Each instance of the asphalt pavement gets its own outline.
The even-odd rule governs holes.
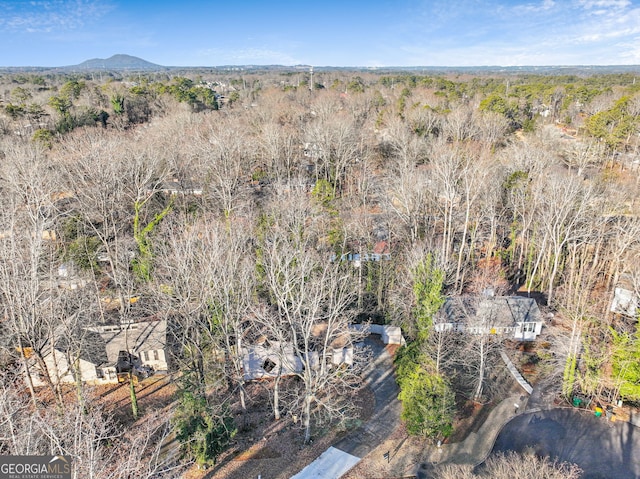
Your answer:
[[[372,416],[365,424],[337,443],[334,447],[360,458],[364,457],[392,434],[399,424],[400,420],[401,404],[397,398],[399,391],[394,375],[393,358],[388,352],[384,344],[377,335],[371,335],[364,342],[370,349],[373,359],[365,372],[364,381],[372,389],[375,399],[375,404]]]
[[[568,408],[558,408],[549,410],[523,414],[513,419],[502,429],[495,442],[494,452],[503,451],[531,452],[538,455],[578,464],[583,470],[583,479],[634,479],[640,477],[640,429],[626,422],[612,422],[603,417],[596,417],[592,411],[585,411]]]

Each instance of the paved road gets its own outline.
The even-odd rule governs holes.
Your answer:
[[[520,452],[533,450],[537,455],[555,457],[560,460],[576,463],[584,470],[584,479],[634,479],[640,477],[640,429],[628,423],[612,423],[603,418],[596,418],[592,412],[579,411],[568,408],[563,408],[524,414],[516,417],[506,425],[498,436],[493,451],[507,451],[512,450]]]
[[[378,335],[370,335],[365,340],[365,344],[371,349],[372,359],[364,372],[364,381],[373,391],[375,398],[375,403],[373,415],[364,425],[345,437],[291,479],[337,479],[359,462],[362,458],[390,436],[399,423],[401,405],[397,398],[398,390],[394,375],[393,360]]]
[[[425,444],[424,453],[425,462],[418,466],[415,475],[420,479],[431,477],[431,469],[437,464],[449,463],[477,465],[483,462],[490,453],[496,437],[507,422],[523,409],[526,402],[526,396],[513,395],[505,399],[492,410],[484,422],[476,432],[472,432],[461,442],[444,444],[439,448]],[[519,405],[518,411],[515,408],[515,404]]]
[[[371,349],[374,358],[365,372],[364,382],[373,390],[375,398],[375,404],[372,416],[364,425],[337,443],[335,447],[348,453],[361,458],[370,452],[391,435],[400,422],[401,403],[397,398],[399,391],[394,375],[393,359],[386,350],[384,345],[377,335],[371,335],[365,340],[365,344]]]

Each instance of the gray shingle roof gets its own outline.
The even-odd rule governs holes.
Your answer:
[[[436,316],[435,323],[447,322],[448,323],[481,324],[495,326],[513,326],[518,323],[527,322],[538,322],[542,320],[540,311],[534,299],[518,296],[502,297],[504,296],[492,297],[463,295],[447,298],[443,306]]]

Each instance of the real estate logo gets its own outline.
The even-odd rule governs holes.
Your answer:
[[[70,456],[65,456],[57,455],[55,456],[0,456],[0,479],[71,479],[71,460]]]

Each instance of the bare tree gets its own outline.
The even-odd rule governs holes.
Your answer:
[[[478,224],[472,218],[476,218],[480,216],[479,212],[473,214],[480,197],[484,192],[486,185],[490,182],[494,169],[489,166],[487,150],[473,151],[466,150],[459,153],[461,157],[460,159],[459,184],[461,200],[464,210],[464,216],[462,230],[462,235],[458,252],[456,271],[454,281],[457,286],[459,291],[462,291],[463,281],[461,276],[465,249],[468,251],[467,258],[471,258],[471,254],[474,244],[468,245],[468,236],[478,229]]]
[[[87,234],[97,238],[109,265],[108,272],[112,287],[118,300],[120,317],[125,320],[130,311],[128,299],[138,292],[138,281],[131,268],[134,261],[148,261],[140,245],[136,243],[134,223],[149,225],[157,213],[147,206],[165,178],[167,173],[158,161],[149,158],[142,152],[129,148],[122,138],[99,132],[95,135],[71,136],[64,144],[66,185],[76,202],[76,212]]]
[[[260,156],[265,168],[273,177],[277,181],[285,181],[290,182],[294,173],[295,168],[300,159],[301,153],[300,148],[300,142],[294,129],[288,125],[282,126],[275,122],[266,123],[260,128],[258,142],[260,149]]]
[[[9,327],[8,333],[13,351],[18,351],[29,389],[35,403],[30,356],[35,359],[54,395],[60,400],[60,391],[48,373],[45,357],[55,326],[47,314],[47,305],[51,298],[51,281],[55,274],[52,270],[52,260],[55,254],[55,226],[58,214],[54,201],[55,193],[60,189],[56,177],[49,172],[45,157],[42,151],[28,147],[24,148],[7,149],[2,171],[2,195],[4,207],[0,213],[0,227],[2,231],[0,242],[0,295],[3,313]]]
[[[411,162],[406,161],[398,164],[388,180],[388,207],[398,216],[408,233],[409,243],[414,243],[419,239],[424,227],[425,219],[425,210],[427,206],[430,180],[428,172],[423,168],[418,168]]]
[[[275,217],[273,227],[267,232],[262,250],[265,280],[270,300],[277,309],[279,324],[302,367],[296,374],[300,378],[302,386],[301,396],[292,407],[299,411],[304,429],[304,443],[308,443],[311,437],[311,415],[323,411],[333,418],[349,415],[350,407],[345,395],[359,384],[357,372],[352,366],[357,363],[351,360],[344,364],[335,361],[343,348],[352,348],[353,355],[356,332],[349,328],[351,312],[350,307],[356,296],[353,279],[341,263],[329,261],[329,251],[317,250],[317,234],[307,222],[306,211],[302,206]]]
[[[427,157],[427,145],[424,139],[411,130],[411,125],[396,117],[386,121],[386,127],[381,134],[383,143],[389,146],[398,163],[416,166],[424,162]],[[424,119],[421,115],[415,114],[413,121],[418,124],[412,128],[433,128],[432,120],[431,116]],[[421,124],[426,121],[426,125]]]
[[[570,172],[575,167],[577,176],[582,176],[585,170],[591,167],[596,167],[605,163],[606,158],[605,143],[587,139],[573,142],[566,148],[562,157]]]
[[[474,113],[470,104],[459,104],[448,114],[444,117],[442,125],[442,137],[455,142],[469,140],[475,138],[478,133],[478,128],[474,119]]]
[[[204,215],[194,221],[184,218],[168,222],[163,228],[164,243],[158,247],[157,253],[160,264],[157,280],[160,289],[165,291],[161,299],[175,324],[173,329],[177,345],[180,349],[179,357],[184,361],[180,366],[183,371],[195,373],[197,377],[195,383],[202,385],[203,391],[211,381],[210,375],[224,373],[231,390],[238,393],[242,409],[246,409],[246,399],[242,361],[242,340],[250,318],[251,306],[255,292],[255,278],[254,257],[249,238],[251,230],[244,220],[235,219],[230,221],[218,219],[213,215]]]
[[[500,337],[495,328],[501,325],[501,308],[495,304],[496,298],[486,295],[469,296],[465,295],[449,298],[440,312],[437,322],[441,323],[435,328],[445,332],[450,331],[458,336],[457,347],[455,351],[455,360],[457,372],[461,379],[461,384],[472,385],[472,390],[468,391],[474,401],[480,401],[485,395],[485,385],[489,370],[495,364],[496,354],[501,345]]]
[[[438,212],[438,217],[442,224],[442,232],[441,255],[442,260],[445,264],[450,261],[454,245],[454,238],[456,222],[456,213],[461,201],[461,194],[459,190],[460,178],[465,162],[461,152],[456,148],[451,148],[445,141],[433,144],[429,155],[431,168],[432,181],[430,191]]]
[[[20,371],[3,370],[1,374],[0,389],[0,435],[3,445],[4,454],[27,455],[37,453],[48,444],[41,436],[31,432],[38,429],[40,417],[33,409],[35,403],[24,400],[21,389],[22,378],[14,375]]]
[[[306,126],[304,137],[313,157],[316,162],[317,175],[322,177],[333,185],[333,196],[341,191],[349,171],[360,157],[362,148],[361,139],[352,119],[338,116],[328,120],[319,119]]]
[[[245,204],[241,201],[243,195],[242,187],[249,180],[253,156],[248,149],[250,143],[245,140],[246,132],[231,121],[217,118],[216,120],[202,126],[200,132],[200,137],[190,148],[198,159],[205,183],[204,194],[209,203],[210,209],[219,209],[227,219]]]
[[[587,219],[590,212],[595,211],[596,204],[593,199],[593,192],[591,188],[583,184],[575,177],[562,178],[550,177],[547,181],[539,183],[533,192],[540,207],[538,212],[539,226],[543,233],[542,241],[539,245],[537,257],[528,284],[528,290],[531,291],[533,281],[541,266],[546,266],[546,283],[548,292],[547,301],[552,302],[556,278],[566,246],[572,242],[582,240],[588,233],[588,226]]]
[[[478,136],[490,146],[494,146],[497,145],[505,139],[505,136],[509,128],[509,123],[506,117],[501,114],[493,112],[483,112],[476,115],[475,120],[479,132]]]
[[[426,138],[436,137],[440,132],[442,121],[442,116],[431,107],[426,105],[416,108],[410,109],[406,114],[406,120],[414,132]]]
[[[224,230],[219,228],[215,240],[205,233],[205,248],[213,252],[212,270],[208,272],[211,283],[210,301],[212,328],[226,355],[228,370],[227,374],[239,394],[242,408],[246,409],[242,357],[242,339],[249,319],[256,288],[256,275],[253,250],[246,224],[239,222]]]

